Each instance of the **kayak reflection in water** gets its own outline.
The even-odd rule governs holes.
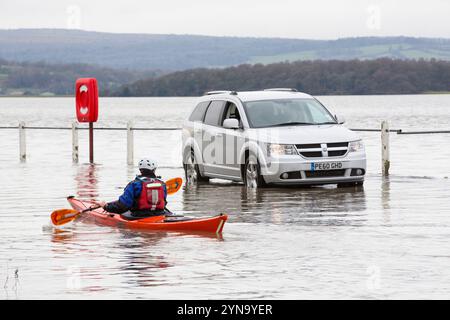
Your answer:
[[[171,212],[166,209],[167,200],[167,188],[164,182],[157,177],[155,173],[157,166],[157,161],[145,158],[138,163],[140,174],[134,180],[128,183],[119,199],[115,201],[107,203],[102,201],[95,203],[108,212],[120,214],[125,219],[132,220],[150,216],[154,216],[163,215]]]

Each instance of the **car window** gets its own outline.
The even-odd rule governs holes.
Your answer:
[[[198,121],[202,122],[204,118],[205,112],[209,104],[209,101],[205,101],[200,103],[194,108],[194,109],[189,118],[190,121]]]
[[[244,105],[250,125],[254,128],[293,124],[304,125],[311,125],[325,123],[334,123],[336,122],[332,115],[317,101],[313,99],[279,99],[277,100],[266,100],[246,102]]]
[[[210,125],[214,126],[218,126],[219,124],[219,120],[222,116],[223,109],[225,101],[213,100],[210,104],[206,112],[204,123]]]
[[[317,108],[312,107],[308,108],[309,111],[313,122],[318,123],[324,121],[324,117],[325,117],[329,116],[329,112],[328,112],[323,108]],[[311,104],[313,102],[311,101],[307,103]],[[333,121],[334,119],[330,120]]]
[[[224,116],[222,122],[222,126],[225,119],[237,119],[241,125],[241,119],[238,108],[237,107],[234,103],[230,102],[228,102],[225,108],[226,112],[225,110]]]

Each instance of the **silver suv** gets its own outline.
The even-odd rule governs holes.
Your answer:
[[[261,187],[267,184],[285,185],[300,184],[336,184],[343,186],[363,184],[366,167],[366,157],[363,143],[356,133],[343,126],[343,121],[334,116],[315,98],[307,94],[298,92],[294,89],[267,89],[263,91],[236,92],[232,91],[219,91],[209,92],[200,98],[189,118],[183,125],[182,144],[183,162],[187,184],[193,184],[213,178],[219,178],[242,182],[251,188]]]

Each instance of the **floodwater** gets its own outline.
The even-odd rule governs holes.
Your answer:
[[[240,185],[214,180],[209,184],[182,190],[169,198],[169,208],[176,212],[194,216],[204,216],[224,212],[230,215],[222,237],[170,232],[140,232],[99,226],[79,221],[58,229],[51,228],[49,216],[54,209],[69,207],[64,197],[74,195],[87,199],[114,200],[136,172],[136,167],[126,165],[126,135],[124,131],[96,131],[95,136],[95,166],[87,165],[87,130],[80,131],[80,164],[73,165],[71,158],[71,131],[27,130],[27,162],[19,163],[18,129],[0,129],[0,299],[78,299],[82,298],[149,299],[207,299],[238,298],[305,299],[328,298],[334,299],[387,298],[450,298],[450,134],[410,135],[391,134],[391,176],[387,179],[381,178],[380,133],[360,133],[366,144],[368,159],[367,179],[363,188],[337,188],[333,186],[309,188],[272,188],[250,191]],[[336,96],[319,97],[332,111],[345,117],[349,128],[379,128],[381,120],[389,120],[391,128],[407,130],[448,130],[450,122],[450,95],[415,95],[411,96]],[[100,100],[100,121],[96,126],[125,127],[128,120],[133,120],[137,127],[179,127],[193,106],[194,98],[109,98]],[[29,126],[69,126],[74,118],[74,103],[72,98],[0,98],[0,126],[16,126],[20,120]],[[135,160],[144,155],[156,158],[161,166],[159,173],[165,178],[182,176],[180,131],[135,131]]]

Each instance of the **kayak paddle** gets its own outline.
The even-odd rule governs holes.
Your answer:
[[[165,183],[166,185],[168,195],[169,194],[173,194],[175,193],[181,188],[183,180],[179,177],[178,177],[166,181]]]
[[[61,209],[53,211],[51,215],[51,220],[54,225],[62,225],[67,223],[75,219],[80,215],[83,213],[100,208],[100,206],[93,206],[95,207],[88,208],[84,210],[80,211],[75,210],[71,209]]]

